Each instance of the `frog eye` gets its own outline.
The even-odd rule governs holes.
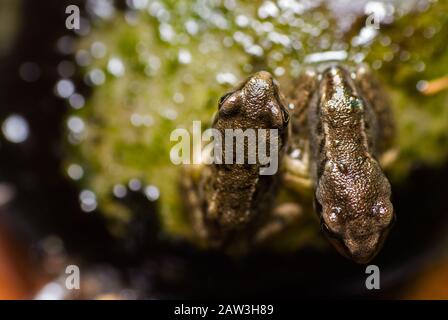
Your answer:
[[[374,206],[372,210],[373,214],[377,216],[380,215],[378,216],[383,216],[386,212],[386,208],[382,205],[377,205],[375,206]]]
[[[356,99],[351,100],[350,104],[351,110],[363,110],[364,107],[363,104],[362,100],[358,98],[354,98]]]
[[[228,92],[230,93],[227,93],[224,95],[219,99],[219,102],[218,105],[220,109],[222,105],[229,96],[233,94],[233,92]]]
[[[228,93],[222,97],[221,98],[219,102],[218,109],[221,114],[228,115],[232,114],[238,110],[240,106],[241,99],[241,95],[235,91],[233,92]]]
[[[387,204],[382,201],[378,201],[372,208],[372,213],[376,216],[382,217],[388,215],[393,210],[390,205]]]
[[[379,201],[372,207],[372,211],[373,217],[377,218],[384,226],[389,226],[393,224],[396,217],[394,213],[393,212],[393,208],[391,204],[386,202],[385,204],[383,201]]]
[[[283,118],[283,123],[285,128],[288,125],[290,118],[289,112],[288,112],[287,108],[284,107],[282,103],[282,100],[278,91],[279,90],[275,90],[274,93],[277,102],[278,102]],[[274,80],[274,84],[276,81],[278,80]]]
[[[328,219],[334,223],[336,223],[338,220],[339,216],[341,213],[342,209],[339,207],[333,207],[329,213],[328,215]]]

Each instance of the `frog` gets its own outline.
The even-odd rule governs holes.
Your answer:
[[[395,214],[391,200],[391,186],[383,170],[393,143],[395,130],[393,116],[386,93],[367,65],[350,66],[337,62],[327,62],[307,67],[291,84],[287,94],[283,94],[276,79],[268,71],[260,71],[252,75],[233,90],[221,97],[212,127],[221,133],[228,129],[273,129],[278,131],[275,141],[280,170],[271,175],[262,175],[259,169],[264,165],[258,162],[238,164],[214,163],[184,168],[182,183],[184,202],[193,229],[196,243],[203,247],[241,253],[255,250],[299,220],[304,213],[307,201],[311,201],[315,217],[324,235],[339,253],[357,263],[366,264],[377,255],[395,221]],[[278,195],[284,187],[290,190],[297,196],[294,202],[277,202]],[[245,141],[243,146],[248,149],[250,142]],[[259,153],[258,143],[254,150]],[[265,135],[263,143],[270,138]]]
[[[189,209],[193,228],[203,244],[213,247],[230,246],[234,239],[243,239],[242,234],[252,234],[251,229],[258,229],[253,224],[273,209],[274,198],[280,183],[280,175],[261,175],[260,170],[263,165],[258,161],[252,164],[246,163],[250,153],[246,153],[244,164],[220,163],[197,167],[192,170],[190,166],[184,175],[188,178],[183,180],[183,189],[187,198],[186,205]],[[211,126],[223,135],[227,129],[237,130],[258,129],[275,129],[279,132],[274,139],[279,150],[279,162],[283,156],[288,134],[289,114],[285,106],[284,98],[280,94],[279,88],[271,74],[265,71],[260,71],[247,79],[234,90],[222,96],[218,104],[218,111]],[[245,149],[249,150],[253,142],[245,139],[244,144]],[[268,133],[263,139],[266,143],[271,138]],[[253,148],[254,153],[259,153],[259,148]],[[226,157],[227,148],[221,156]]]

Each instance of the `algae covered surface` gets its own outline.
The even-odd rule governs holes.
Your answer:
[[[126,223],[132,219],[134,213],[118,199],[130,190],[141,190],[150,201],[157,201],[164,230],[174,236],[187,236],[191,231],[183,213],[178,186],[180,168],[170,161],[170,149],[176,143],[169,140],[171,133],[176,128],[191,128],[193,121],[201,121],[204,129],[209,126],[220,96],[256,70],[268,70],[279,80],[281,88],[287,86],[309,64],[326,52],[344,62],[355,64],[367,62],[386,86],[391,97],[397,128],[397,137],[394,148],[400,152],[388,171],[393,184],[405,183],[408,172],[416,165],[438,166],[448,157],[448,92],[443,85],[448,75],[448,51],[445,46],[448,30],[448,4],[444,1],[375,2],[360,1],[355,4],[339,1],[204,1],[150,1],[130,1],[126,9],[117,9],[108,1],[109,8],[90,6],[88,31],[77,39],[75,59],[84,82],[91,88],[84,105],[68,98],[73,108],[67,118],[66,168],[82,170],[74,178],[80,187],[80,200],[86,211],[98,210],[108,217],[111,231],[119,236],[126,228]],[[315,233],[309,232],[300,241],[305,242]]]

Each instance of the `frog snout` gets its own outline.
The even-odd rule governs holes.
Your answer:
[[[367,263],[373,259],[381,247],[382,237],[381,233],[372,233],[361,238],[347,238],[343,240],[346,250],[346,254],[353,260],[358,263],[363,264]]]
[[[264,71],[260,71],[251,76],[249,80],[244,84],[243,88],[244,94],[249,103],[258,103],[265,102],[270,99],[274,93],[278,91],[278,88],[274,82],[272,75],[268,72]]]

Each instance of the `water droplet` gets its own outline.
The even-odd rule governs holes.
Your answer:
[[[199,30],[199,26],[197,22],[195,20],[191,19],[187,21],[186,20],[185,27],[187,31],[190,35],[195,35],[197,34]]]
[[[139,114],[137,113],[133,113],[130,118],[130,121],[132,125],[137,127],[142,125],[143,121],[143,117]]]
[[[4,121],[2,127],[2,131],[6,139],[11,142],[16,143],[22,143],[28,138],[29,134],[29,127],[27,122],[25,118],[16,114],[14,114],[7,117]]]
[[[391,43],[391,38],[388,36],[383,36],[382,38],[381,36],[380,43],[381,45],[385,47],[389,46]]]
[[[69,78],[73,76],[75,72],[75,67],[73,63],[73,62],[65,60],[59,63],[57,67],[58,73],[61,77],[65,78]]]
[[[125,186],[121,184],[116,184],[113,188],[113,193],[115,197],[120,198],[124,198],[126,196],[127,192],[127,190]]]
[[[130,190],[131,189],[133,191],[137,191],[141,189],[142,185],[141,181],[138,179],[134,178],[130,180],[128,184]]]
[[[82,133],[84,131],[85,127],[84,121],[80,118],[76,116],[72,116],[68,119],[67,124],[68,127],[73,133],[78,134]]]
[[[279,44],[286,48],[289,48],[291,45],[291,40],[289,36],[276,32],[269,32],[268,37],[268,39],[274,43]]]
[[[425,91],[428,86],[428,82],[425,80],[421,80],[417,82],[416,86],[417,90],[421,92]]]
[[[277,17],[279,13],[279,10],[275,3],[270,1],[266,1],[259,7],[258,11],[258,15],[261,19],[265,19],[269,17]]]
[[[421,61],[417,63],[414,67],[417,72],[423,72],[426,68],[426,66],[424,62],[422,61]]]
[[[113,17],[115,13],[115,8],[113,4],[113,0],[88,0],[86,6],[87,10],[92,14],[104,19],[107,20]]]
[[[83,177],[84,173],[84,171],[82,167],[80,165],[76,164],[70,164],[67,169],[67,173],[70,178],[74,180],[79,180]]]
[[[88,75],[89,82],[95,85],[100,85],[104,83],[106,78],[104,72],[100,69],[96,68],[96,69],[91,70]]]
[[[126,23],[132,26],[136,26],[138,24],[139,20],[139,16],[138,11],[132,10],[127,10],[124,15]]]
[[[369,27],[365,27],[363,28],[362,28],[358,36],[354,37],[351,42],[353,46],[363,46],[369,44],[375,37],[378,33],[378,32],[375,28]]]
[[[40,77],[41,73],[40,67],[35,63],[31,62],[25,62],[20,66],[19,71],[20,78],[27,82],[33,82],[37,81]]]
[[[285,71],[286,70],[282,67],[278,67],[274,70],[274,74],[279,77],[283,75],[284,75]]]
[[[146,115],[144,116],[143,117],[143,125],[147,126],[148,127],[153,125],[154,124],[154,120],[150,115]]]
[[[381,60],[375,60],[372,64],[372,68],[376,70],[380,69],[382,65],[382,64]]]
[[[263,48],[258,45],[253,45],[246,47],[245,50],[247,53],[255,56],[259,56],[259,57],[263,56]]]
[[[95,58],[99,59],[104,57],[106,54],[107,50],[105,45],[103,44],[105,43],[99,42],[98,41],[93,43],[92,43],[90,51],[92,56]]]
[[[75,29],[74,32],[79,36],[86,36],[90,33],[91,29],[90,21],[88,19],[81,17],[80,20],[80,27],[79,29]]]
[[[78,65],[83,67],[88,66],[91,62],[91,58],[89,53],[85,50],[79,50],[76,54],[75,59]]]
[[[63,79],[58,81],[55,88],[56,90],[56,94],[61,97],[64,98],[68,98],[74,93],[75,89],[75,87],[72,81],[71,80]]]
[[[139,10],[145,9],[148,6],[149,0],[127,0],[127,3],[129,7]]]
[[[179,104],[184,102],[184,95],[182,93],[178,92],[176,92],[173,96],[173,100],[174,102]]]
[[[246,27],[250,24],[250,21],[248,17],[244,15],[238,15],[235,20],[235,21],[238,26],[243,28]]]
[[[83,107],[85,103],[85,99],[84,98],[81,94],[75,93],[69,97],[69,103],[73,109],[79,109]]]
[[[95,210],[97,206],[96,196],[95,193],[90,190],[83,190],[82,192],[81,190],[79,197],[81,204],[81,209],[85,212],[91,212]]]
[[[73,37],[69,36],[64,36],[60,38],[59,38],[57,42],[57,49],[63,54],[68,54],[66,55],[73,53],[74,47],[74,41]]]
[[[162,112],[162,116],[168,119],[169,120],[174,120],[176,119],[178,115],[176,110],[169,108],[167,109],[166,109]]]
[[[229,84],[233,85],[236,84],[237,80],[236,76],[232,73],[228,72],[222,72],[224,73],[219,73],[216,75],[216,79],[218,83],[223,84]]]
[[[172,26],[166,23],[162,23],[159,27],[159,31],[161,39],[167,42],[172,42],[175,36],[175,34],[174,30]]]
[[[148,60],[149,64],[150,67],[155,70],[159,69],[161,65],[161,61],[159,57],[153,55],[151,56],[150,56]]]
[[[150,201],[155,201],[159,198],[160,194],[159,190],[156,186],[152,185],[150,185],[145,188],[145,194]]]
[[[305,62],[308,63],[314,63],[318,62],[338,60],[341,61],[346,59],[348,55],[346,51],[344,50],[340,50],[338,51],[331,51],[319,52],[310,54],[305,57]]]
[[[182,64],[189,64],[191,62],[192,58],[191,54],[188,50],[184,49],[180,49],[178,55],[178,61]]]
[[[123,63],[121,59],[117,58],[110,58],[108,62],[107,68],[110,73],[117,77],[119,77],[123,76],[125,72],[125,68]]]

